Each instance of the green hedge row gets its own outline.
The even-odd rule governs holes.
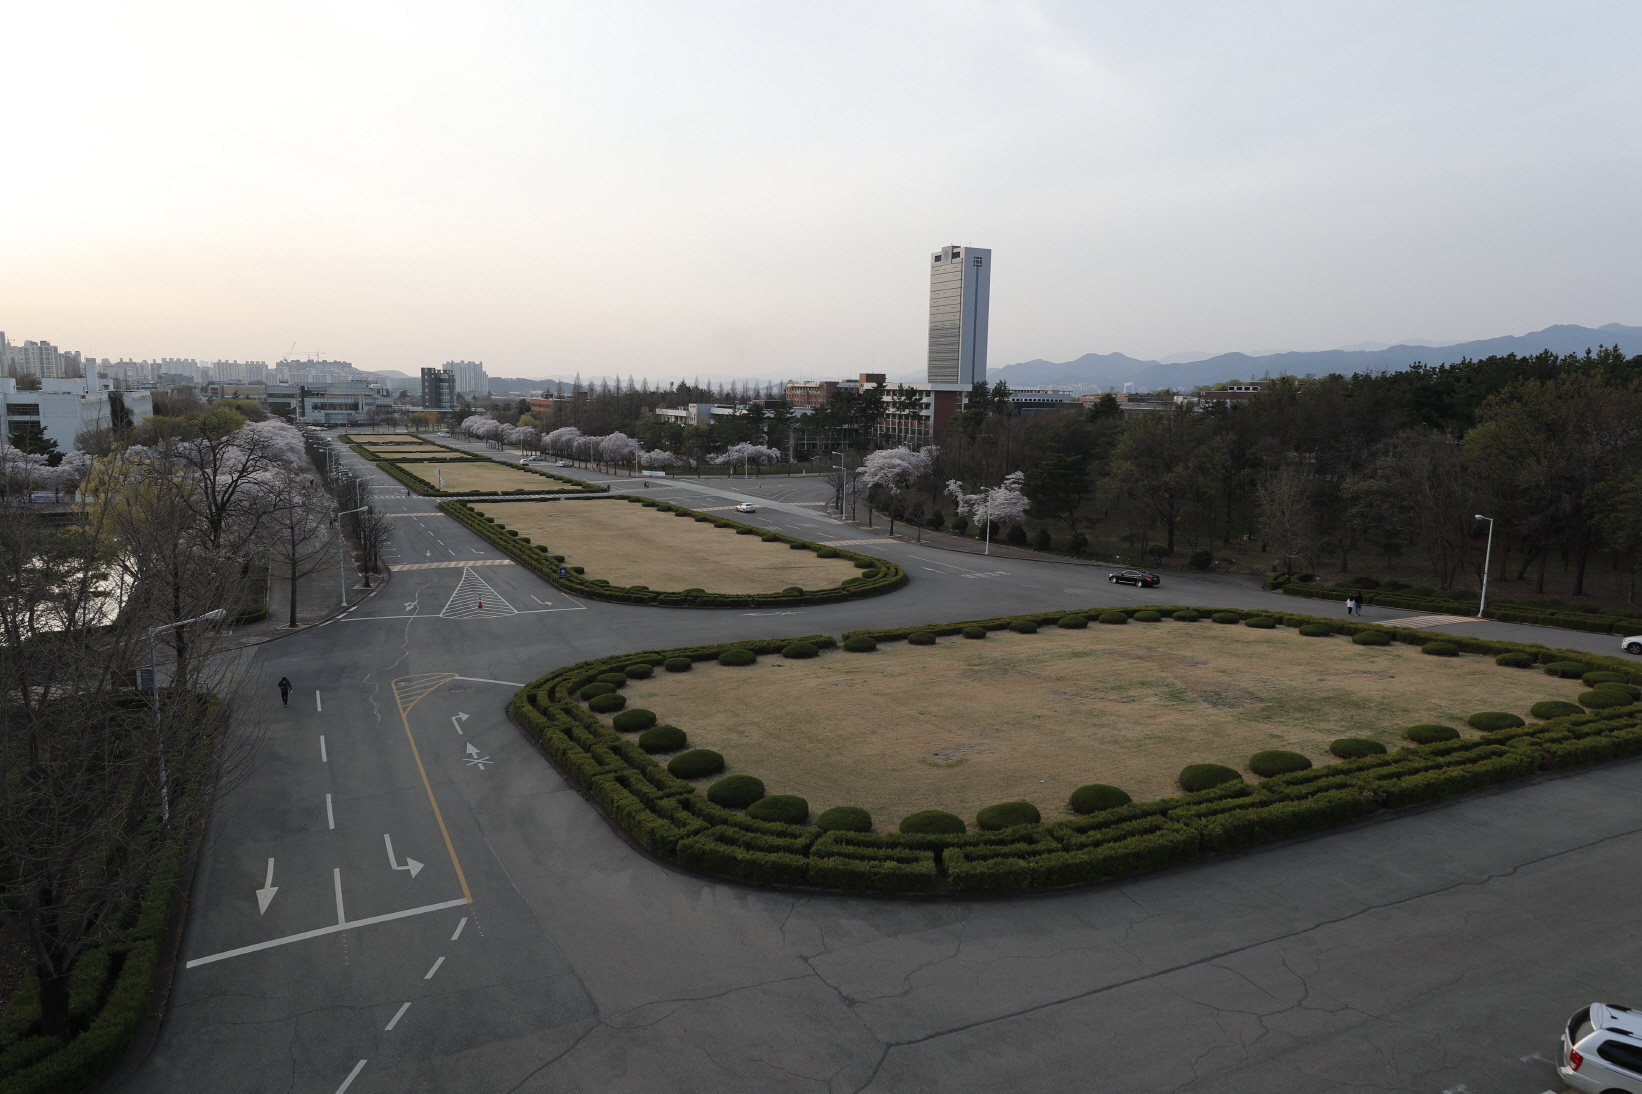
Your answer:
[[[871,569],[875,576],[850,578],[845,585],[821,590],[751,594],[724,594],[692,590],[671,592],[619,586],[591,579],[567,566],[563,576],[558,572],[563,563],[547,546],[527,543],[500,524],[489,521],[464,502],[442,502],[439,508],[508,554],[541,577],[569,593],[594,599],[672,607],[737,608],[829,604],[881,595],[899,588],[909,580],[903,568],[891,561],[809,541],[676,506],[654,506],[669,512],[687,515],[725,527],[761,535],[764,539],[814,551],[831,550],[840,558]],[[646,498],[623,495],[609,495],[592,501],[655,502]]]
[[[1503,622],[1533,624],[1594,633],[1624,636],[1642,630],[1642,625],[1635,619],[1594,614],[1542,611],[1512,607],[1489,607],[1482,612],[1483,617]],[[1409,596],[1401,594],[1338,588],[1332,586],[1291,583],[1281,588],[1284,595],[1339,601],[1354,595],[1372,605],[1447,614],[1452,614],[1461,609],[1452,601]]]
[[[1403,807],[1521,778],[1537,771],[1642,754],[1642,706],[1577,715],[1472,738],[1417,745],[1266,779],[1256,786],[1234,783],[1156,801],[1131,803],[1070,820],[953,835],[844,832],[754,819],[714,804],[584,708],[575,695],[600,676],[639,663],[660,667],[671,656],[706,662],[733,648],[771,656],[800,641],[824,648],[837,644],[828,636],[805,636],[616,655],[560,668],[530,683],[513,698],[513,713],[571,779],[586,789],[636,840],[655,853],[698,870],[750,882],[868,891],[998,893],[1093,882],[1177,864],[1202,853],[1226,851],[1359,819],[1382,809]],[[1052,623],[1070,613],[1062,612],[851,633],[890,642],[919,630],[955,636],[968,626],[1000,631],[1021,618]],[[1305,617],[1282,617],[1286,626],[1327,623],[1345,633],[1358,625]],[[1497,652],[1519,644],[1462,639],[1471,652]],[[1181,611],[1140,606],[1126,611]]]

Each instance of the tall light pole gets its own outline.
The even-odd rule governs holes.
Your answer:
[[[1485,565],[1482,576],[1481,596],[1479,605],[1478,616],[1482,616],[1486,606],[1487,588],[1489,572],[1491,565],[1491,548],[1492,536],[1495,522],[1493,518],[1478,514],[1475,519],[1488,521],[1490,526],[1489,530],[1485,555]]]
[[[162,797],[162,820],[169,823],[169,806],[164,742],[160,727],[160,704],[158,691],[156,635],[197,622],[219,619],[226,615],[226,610],[220,608],[201,616],[148,629],[151,650],[150,681],[152,691],[158,746],[159,772]]]
[[[345,537],[341,517],[369,509],[369,504],[345,512],[339,511],[337,515],[338,532],[339,578],[342,606],[347,608],[345,573]]]

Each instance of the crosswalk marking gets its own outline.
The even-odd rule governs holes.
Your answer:
[[[829,541],[822,541],[822,545],[827,547],[881,544],[889,543],[893,544],[902,542],[901,540],[884,537],[877,538]]]
[[[502,559],[500,560],[471,560],[397,565],[388,567],[393,571],[419,570],[433,568],[462,568],[480,566],[514,565],[513,560]]]
[[[458,585],[440,614],[442,618],[498,617],[515,615],[519,613],[476,573],[470,569],[465,569]]]
[[[1432,614],[1417,616],[1405,617],[1388,620],[1378,621],[1380,625],[1394,626],[1414,628],[1424,628],[1480,621],[1471,617],[1462,617],[1450,615]]]

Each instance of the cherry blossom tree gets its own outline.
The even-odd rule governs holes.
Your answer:
[[[712,458],[710,462],[714,464],[732,466],[741,465],[748,468],[755,464],[760,465],[779,461],[782,455],[780,451],[774,448],[753,444],[749,442],[741,442],[732,446],[725,452]]]
[[[1024,518],[1030,503],[1021,491],[1024,472],[1017,471],[1006,476],[999,487],[985,488],[974,494],[965,494],[963,482],[956,480],[949,481],[947,491],[956,501],[959,513],[984,523],[986,531],[986,554],[990,554],[990,533],[993,524],[1017,523]]]

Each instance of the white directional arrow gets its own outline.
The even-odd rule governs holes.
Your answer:
[[[408,856],[405,860],[405,865],[399,865],[396,859],[392,844],[390,835],[385,834],[384,839],[391,867],[395,870],[408,870],[414,879],[424,864]]]
[[[466,749],[466,753],[471,756],[479,756],[480,751],[472,742],[468,742]]]
[[[458,712],[459,713],[451,718],[453,725],[459,734],[463,733],[462,727],[460,722],[468,719],[470,717],[466,713]]]
[[[267,864],[267,873],[264,888],[256,891],[259,907],[259,916],[264,913],[279,889],[273,883],[274,866],[275,862],[274,858],[270,857]]]

